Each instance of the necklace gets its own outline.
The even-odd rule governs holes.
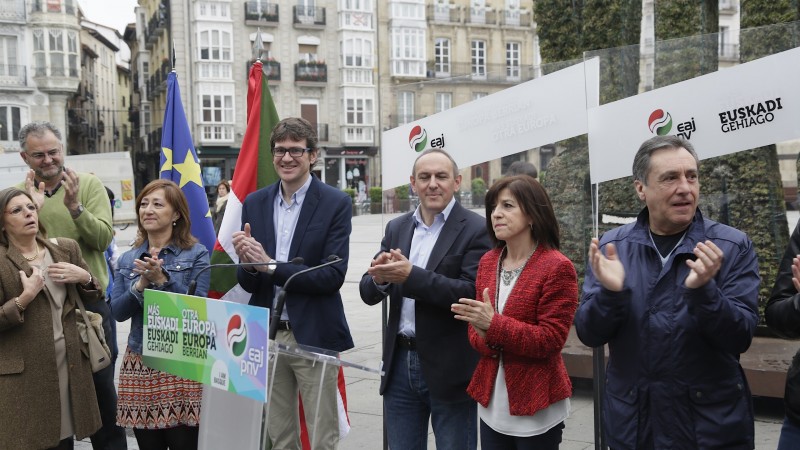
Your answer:
[[[502,258],[500,264],[501,278],[504,286],[509,286],[513,280],[515,280],[520,274],[533,254],[534,254],[538,246],[538,241],[534,247],[532,251],[525,260],[522,265],[516,268],[511,270],[507,270],[502,268]]]
[[[29,257],[24,255],[25,254],[22,255],[28,262],[36,260],[39,257],[40,253],[38,244],[37,242],[36,248],[36,252],[34,256]]]

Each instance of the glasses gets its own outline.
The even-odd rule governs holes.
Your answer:
[[[291,157],[298,157],[302,156],[305,152],[309,152],[313,149],[310,148],[294,147],[289,148],[279,147],[275,147],[271,150],[274,157],[283,157],[287,153],[289,153]]]
[[[61,149],[59,148],[57,149],[53,149],[46,152],[29,153],[28,156],[35,160],[40,161],[44,160],[46,156],[53,159],[61,153]]]
[[[36,212],[37,208],[34,204],[30,203],[28,204],[23,206],[19,206],[15,207],[9,211],[3,211],[7,214],[9,214],[13,216],[17,216],[23,213],[24,210],[26,209],[31,212]]]

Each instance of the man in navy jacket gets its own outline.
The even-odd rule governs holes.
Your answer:
[[[674,136],[658,136],[643,142],[633,162],[634,183],[638,196],[646,205],[635,222],[606,232],[601,240],[592,239],[582,301],[574,321],[580,341],[594,348],[608,343],[610,350],[603,410],[604,431],[610,449],[660,449],[719,448],[748,450],[754,448],[754,423],[750,393],[738,356],[749,348],[758,321],[757,302],[759,279],[756,254],[748,237],[734,228],[703,218],[697,207],[699,195],[698,158],[690,142]]]
[[[233,244],[241,262],[288,261],[301,256],[305,264],[266,265],[239,269],[237,273],[238,283],[247,291],[253,293],[249,304],[270,308],[289,277],[301,270],[324,263],[330,255],[337,255],[344,261],[296,277],[288,287],[285,304],[276,338],[277,342],[293,345],[301,344],[341,352],[354,346],[345,317],[340,291],[347,269],[352,212],[351,199],[347,194],[323,183],[310,173],[318,157],[317,138],[314,127],[302,118],[287,118],[278,123],[272,131],[270,143],[274,166],[280,181],[250,194],[245,200],[242,211],[243,230],[233,234]],[[306,421],[313,449],[335,449],[338,442],[337,367],[327,366],[321,387],[322,365],[300,358],[281,355],[274,369],[270,367],[272,380],[268,429],[273,449],[300,449],[298,414],[298,390],[302,396]]]

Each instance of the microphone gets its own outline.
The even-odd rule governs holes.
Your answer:
[[[189,295],[194,295],[195,291],[196,291],[197,281],[202,273],[212,268],[223,267],[252,267],[268,265],[276,265],[291,264],[302,265],[305,260],[301,257],[296,257],[289,261],[281,262],[278,261],[272,262],[236,263],[227,263],[211,264],[205,267],[198,272],[194,279],[190,281],[186,294]]]
[[[276,302],[275,308],[273,308],[273,314],[270,321],[269,334],[269,339],[274,341],[278,330],[278,324],[284,308],[286,292],[290,283],[296,276],[320,269],[333,264],[343,261],[344,260],[337,255],[332,254],[328,256],[327,261],[328,262],[299,271],[293,274],[287,279],[279,293]]]

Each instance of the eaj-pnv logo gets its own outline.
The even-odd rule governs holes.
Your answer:
[[[230,318],[227,328],[227,340],[228,346],[232,354],[236,357],[240,357],[244,352],[247,346],[247,328],[240,315],[236,314]]]
[[[410,133],[409,138],[409,144],[412,149],[417,152],[422,152],[426,148],[427,142],[427,133],[425,129],[418,125],[413,127]]]
[[[661,136],[667,135],[671,131],[672,125],[672,119],[669,113],[661,109],[657,109],[650,114],[648,121],[648,127],[650,132]]]
[[[660,136],[668,135],[672,129],[673,125],[673,121],[670,113],[661,109],[655,109],[650,115],[648,121],[648,127],[651,132]],[[677,132],[677,136],[687,139],[691,139],[691,135],[697,129],[694,118],[692,116],[691,120],[684,122],[679,122],[676,128]]]

